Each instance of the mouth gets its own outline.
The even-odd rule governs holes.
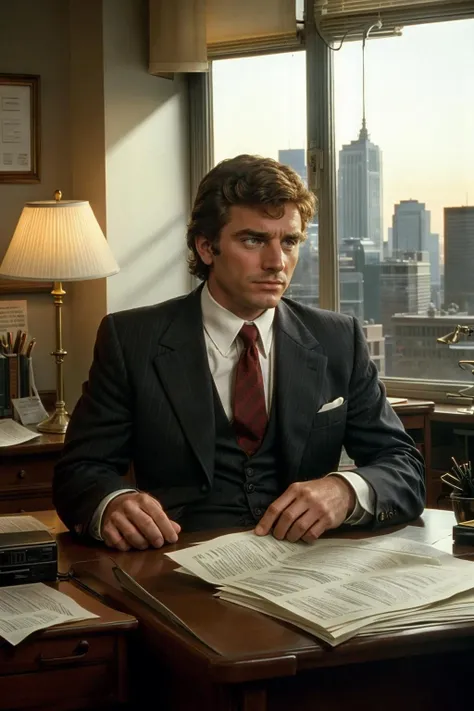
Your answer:
[[[268,280],[264,281],[259,281],[253,282],[261,285],[277,287],[279,286],[283,286],[286,284],[282,281]]]

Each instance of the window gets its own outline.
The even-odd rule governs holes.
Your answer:
[[[225,158],[233,157],[241,153],[251,153],[273,158],[292,166],[301,177],[306,181],[306,55],[304,51],[213,61],[212,68],[213,120],[214,138],[214,158],[216,163]],[[308,239],[300,248],[300,258],[287,294],[298,301],[318,306],[319,288],[318,229],[316,222],[308,226]]]
[[[361,42],[345,44],[334,56],[337,169],[337,195],[341,310],[347,311],[344,294],[355,289],[358,279],[362,281],[362,302],[357,310],[361,319],[382,326],[385,343],[385,375],[401,378],[472,381],[472,375],[456,367],[459,358],[470,358],[469,353],[436,343],[436,339],[453,330],[458,323],[474,324],[474,135],[473,126],[474,106],[474,20],[404,27],[403,36],[366,42],[366,121],[362,121],[362,61]]]
[[[339,273],[340,310],[359,319],[365,328],[377,328],[377,346],[371,350],[381,374],[388,378],[390,392],[440,398],[452,385],[441,385],[443,381],[473,380],[471,374],[457,367],[458,360],[472,357],[462,341],[463,351],[435,343],[460,323],[474,326],[474,137],[471,120],[474,115],[474,19],[404,27],[400,37],[370,39],[366,44],[366,123],[362,123],[362,42],[347,42],[331,56],[334,62],[334,112],[335,116],[338,256],[327,250],[321,258],[317,217],[311,226],[288,295],[307,304],[318,306],[320,298],[320,268],[323,275]],[[306,179],[307,108],[317,104],[316,95],[306,95],[306,51],[212,61],[214,162],[245,152],[269,156],[291,165]],[[415,381],[434,381],[426,387],[409,385]],[[334,290],[329,303],[337,301]]]

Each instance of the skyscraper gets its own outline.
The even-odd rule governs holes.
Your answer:
[[[445,304],[453,302],[470,314],[474,314],[474,205],[464,207],[452,207],[444,209],[444,245],[445,287]]]
[[[392,247],[393,251],[415,252],[422,251],[429,251],[428,245],[428,241],[430,233],[430,224],[431,216],[430,212],[426,210],[425,204],[418,201],[419,200],[402,200],[399,204],[395,205],[394,214],[392,220]]]
[[[338,230],[340,244],[344,239],[353,238],[362,239],[367,263],[381,261],[383,248],[382,201],[382,156],[380,148],[370,141],[364,118],[358,139],[344,145],[339,154],[338,185]]]
[[[295,172],[307,183],[307,173],[305,151],[302,147],[297,149],[282,149],[278,151],[278,160],[282,163],[288,165],[295,170]]]
[[[401,252],[394,252],[394,256],[382,263],[380,296],[381,300],[381,318],[385,336],[393,335],[392,318],[393,314],[426,314],[430,301],[430,266],[427,252],[416,252],[410,251],[405,254]]]

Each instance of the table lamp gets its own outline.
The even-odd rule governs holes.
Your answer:
[[[453,331],[441,337],[437,338],[437,342],[446,345],[451,349],[456,350],[473,350],[474,344],[467,342],[459,341],[462,334],[468,338],[474,333],[474,329],[468,325],[462,325],[458,324]],[[457,408],[457,411],[464,414],[474,415],[474,384],[460,389],[457,393],[446,393],[448,398],[459,398],[469,400],[472,404],[466,408]],[[474,375],[474,360],[458,360],[459,367],[464,370],[470,370],[472,375]]]
[[[63,350],[62,333],[62,306],[65,293],[61,282],[89,280],[111,276],[119,271],[118,266],[88,201],[74,200],[62,200],[61,191],[55,191],[54,200],[46,201],[28,202],[24,206],[13,236],[0,268],[0,275],[13,279],[54,282],[54,287],[51,293],[54,299],[55,313],[55,349],[51,354],[56,360],[56,400],[54,414],[37,426],[39,431],[49,433],[65,433],[70,418],[65,408],[63,366],[67,351]]]

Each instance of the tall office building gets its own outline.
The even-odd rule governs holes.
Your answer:
[[[414,252],[423,251],[428,251],[428,243],[430,232],[430,212],[426,210],[425,204],[411,199],[409,200],[403,200],[395,206],[394,214],[392,218],[392,251]]]
[[[444,299],[445,305],[453,302],[470,314],[474,314],[474,205],[464,207],[452,207],[444,209],[444,263],[445,275],[444,288],[445,294]]]
[[[381,264],[381,284],[380,288],[381,310],[381,319],[383,326],[384,337],[393,335],[392,324],[392,315],[397,314],[426,314],[431,298],[429,257],[427,252],[409,252],[405,254],[394,252],[394,256]]]
[[[364,249],[360,240],[356,239],[347,239],[340,245],[339,254],[340,307],[340,312],[353,316],[363,323],[364,318],[364,276],[365,258]]]
[[[369,135],[364,120],[357,140],[343,146],[339,154],[338,183],[338,230],[340,243],[349,238],[362,239],[367,263],[380,262],[382,258],[383,242],[382,207],[382,156],[380,148],[370,141]]]
[[[278,151],[278,160],[282,163],[288,165],[307,183],[307,173],[305,151],[302,147],[297,149],[283,149]]]
[[[437,308],[441,308],[441,282],[440,259],[440,249],[439,242],[440,244],[439,234],[430,233],[428,241],[428,249],[430,262],[431,280],[431,299]]]

